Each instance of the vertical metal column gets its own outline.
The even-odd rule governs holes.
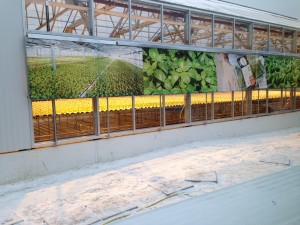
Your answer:
[[[47,31],[50,32],[50,26],[49,11],[49,0],[45,0],[45,7],[46,19],[46,23]]]
[[[267,30],[268,28],[268,34],[267,47],[267,51],[270,51],[270,34],[271,36],[270,29],[271,29],[269,24]]]
[[[242,116],[244,116],[244,92],[242,89]]]
[[[208,108],[207,103],[208,105],[207,93],[205,93],[206,97],[205,111],[205,124],[207,124],[208,116]]]
[[[266,89],[266,112],[268,115],[269,111],[269,100],[268,93],[269,95],[268,90],[268,89]]]
[[[94,119],[95,135],[99,137],[100,139],[100,125],[101,127],[100,121],[100,117],[99,102],[99,98],[97,97],[95,97],[92,99],[93,103],[93,111]],[[94,0],[89,0],[89,9],[88,14],[89,22],[88,20],[89,28],[88,26],[89,35],[91,36],[95,36],[95,31],[94,27],[95,25],[94,6]]]
[[[291,46],[292,53],[298,54],[297,53],[297,43],[298,33],[299,32],[295,31],[293,33],[293,38]]]
[[[135,96],[132,96],[132,123],[133,131],[137,130],[136,129],[136,117],[135,102]]]
[[[161,26],[161,43],[165,42],[164,41],[164,34],[163,30],[164,24],[164,6],[162,5],[160,6],[161,16],[160,20]]]
[[[293,98],[293,109],[294,109],[298,108],[296,106],[296,99],[297,101],[296,96],[296,88],[291,88],[291,92],[294,94],[292,94]]]
[[[214,120],[215,119],[214,106],[214,92],[212,92],[211,95],[211,120]]]
[[[186,43],[184,44],[190,45],[191,43],[191,22],[190,24],[191,18],[191,11],[189,10],[185,15],[185,30],[184,35]]]
[[[159,114],[160,118],[159,116],[160,122],[160,129],[162,129],[162,123],[163,125],[162,120],[162,95],[159,95],[160,99],[160,109],[159,107],[160,116]]]
[[[93,109],[94,121],[95,135],[99,136],[100,138],[100,123],[99,106],[99,98],[97,97],[95,97],[92,99],[93,103]]]
[[[211,33],[212,39],[212,47],[215,47],[214,32],[214,24],[215,16],[216,15],[212,14],[212,29]]]
[[[162,99],[163,109],[163,127],[167,126],[166,125],[166,108],[165,99],[165,95],[162,95]]]
[[[253,45],[254,37],[253,33],[254,35],[254,24],[252,21],[249,25],[248,29],[249,31],[249,41],[248,39],[249,45],[249,49],[252,50],[253,50]]]
[[[22,16],[23,22],[22,20],[23,24],[22,22],[23,28],[23,35],[26,36],[27,30],[27,17],[25,1],[23,0],[21,1],[22,9]]]
[[[94,30],[94,0],[89,0],[89,12],[88,10],[89,25],[88,29],[89,33],[90,36],[94,36],[95,35]]]
[[[232,49],[235,49],[235,40],[236,26],[236,20],[237,19],[233,18],[233,27],[232,31],[233,29],[232,38]]]
[[[132,11],[131,13],[132,9],[131,0],[128,0],[128,11],[129,25],[129,39],[132,40],[132,14],[131,16]]]
[[[232,117],[236,116],[234,114],[234,91],[232,91],[232,100],[231,98],[232,102],[231,113],[231,117]]]
[[[281,88],[281,98],[280,103],[281,107],[280,105],[280,111],[283,111],[283,88]]]
[[[54,140],[54,144],[57,145],[57,139],[58,141],[57,134],[57,130],[56,115],[56,108],[55,99],[52,99],[52,108],[53,120],[53,124]]]
[[[110,137],[110,118],[109,115],[110,117],[109,108],[109,101],[108,97],[106,97],[107,107],[107,137]]]
[[[185,94],[184,104],[185,110],[185,123],[191,123],[191,93],[186,93],[188,94]]]
[[[258,114],[260,114],[260,90],[258,88]]]
[[[249,88],[246,92],[247,106],[247,115],[252,115],[252,90],[250,89]]]
[[[282,54],[284,52],[285,42],[284,38],[285,36],[285,31],[286,30],[282,29]]]
[[[52,98],[52,106],[53,122],[53,126],[54,138],[54,142],[56,146],[57,143],[57,131],[56,114],[56,107],[55,100],[56,99]],[[55,53],[54,48],[52,45],[50,48],[51,52],[52,64],[52,69],[54,73],[56,70],[56,66]],[[55,78],[54,81],[55,83]]]

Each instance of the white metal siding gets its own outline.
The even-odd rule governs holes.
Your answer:
[[[2,1],[0,8],[0,97],[0,152],[23,149],[31,147],[31,126],[27,95],[28,91],[27,86],[24,43],[23,33],[22,4],[21,0],[10,0],[8,1]]]
[[[196,0],[184,0],[186,1],[178,0],[161,0],[164,2],[191,7],[202,10],[206,10],[217,13],[225,14],[233,16],[241,17],[249,19],[257,20],[269,23],[271,23],[289,27],[300,28],[300,21],[298,20],[289,19],[289,18],[271,13],[266,12],[246,7],[241,6],[220,1]],[[287,14],[289,12],[282,11],[282,13]],[[259,3],[256,8],[261,8]],[[285,4],[283,1],[281,4]],[[278,3],[273,4],[279,4]]]
[[[298,166],[282,172],[263,177],[231,187],[199,196],[188,200],[164,207],[139,215],[124,220],[113,224],[118,225],[151,225],[155,224],[164,225],[253,225],[300,225],[300,167]]]

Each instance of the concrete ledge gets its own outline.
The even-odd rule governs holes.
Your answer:
[[[130,157],[159,149],[180,145],[197,141],[210,140],[248,135],[258,133],[275,131],[300,126],[300,112],[293,112],[291,113],[281,114],[238,120],[229,121],[181,128],[119,137],[58,146],[27,151],[0,155],[0,171],[4,171],[0,175],[0,184],[4,184],[33,178],[49,174],[60,172],[98,163],[102,163]]]

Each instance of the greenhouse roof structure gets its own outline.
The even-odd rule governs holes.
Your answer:
[[[300,21],[294,18],[289,17],[221,1],[195,0],[182,1],[176,0],[153,1],[149,0],[138,1],[130,0],[50,0],[24,0],[25,30],[30,33],[44,31],[55,33],[68,33],[74,35],[94,36],[100,39],[106,39],[118,41],[136,41],[144,43],[176,44],[172,46],[193,46],[193,48],[214,48],[247,50],[281,54],[289,54],[294,55],[300,53]]]
[[[269,23],[277,24],[282,26],[293,27],[299,29],[300,27],[300,21],[295,18],[270,12],[257,9],[236,4],[224,1],[214,0],[184,0],[186,1],[178,0],[164,0],[163,2],[190,7],[211,12],[223,14],[233,16],[250,19],[250,20],[263,21]]]

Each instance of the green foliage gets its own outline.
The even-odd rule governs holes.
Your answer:
[[[267,79],[268,87],[271,88],[281,88],[300,87],[300,59],[298,58],[285,57],[271,56],[267,56],[266,58],[265,56],[265,60],[267,75]]]
[[[139,95],[143,95],[143,82],[142,69],[127,62],[122,60],[115,60],[104,73],[100,76],[95,85],[87,94],[88,97],[99,96],[120,96]]]
[[[52,69],[52,62],[50,58],[29,58],[27,59],[28,63],[28,77],[29,81],[30,97],[33,99],[50,99],[55,97],[55,92],[54,94],[55,86],[54,77],[54,73]]]
[[[57,89],[56,92],[56,98],[78,98],[81,92],[94,81],[101,72],[110,61],[110,59],[104,58],[98,58],[94,60],[88,60],[84,62],[80,62],[65,64],[61,64],[57,65],[56,76]]]
[[[53,70],[52,61],[50,58],[28,58],[28,69],[30,92],[30,97],[33,99],[69,98],[76,98],[80,97],[80,94],[90,86],[92,87],[87,93],[86,97],[105,96],[118,96],[143,94],[143,82],[142,69],[122,60],[115,60],[104,73],[102,73],[109,63],[110,65],[111,59],[107,58],[81,57],[61,57],[56,59],[56,70]],[[94,80],[96,82],[93,86]]]
[[[198,92],[211,92],[217,90],[217,83],[215,63],[215,58],[214,54],[201,52],[175,50],[153,49],[143,49],[143,58],[144,64],[143,68],[144,82],[144,94],[174,94]]]
[[[254,55],[249,55],[248,54],[247,59],[249,62],[251,69],[252,72],[255,79],[259,78],[263,76],[265,72],[265,67],[263,61],[258,59],[259,58]]]
[[[56,59],[56,71],[53,70],[52,61],[50,58],[28,58],[28,70],[30,93],[30,97],[33,99],[67,98],[77,98],[80,94],[98,75],[111,60],[106,58],[80,57],[61,57]]]

